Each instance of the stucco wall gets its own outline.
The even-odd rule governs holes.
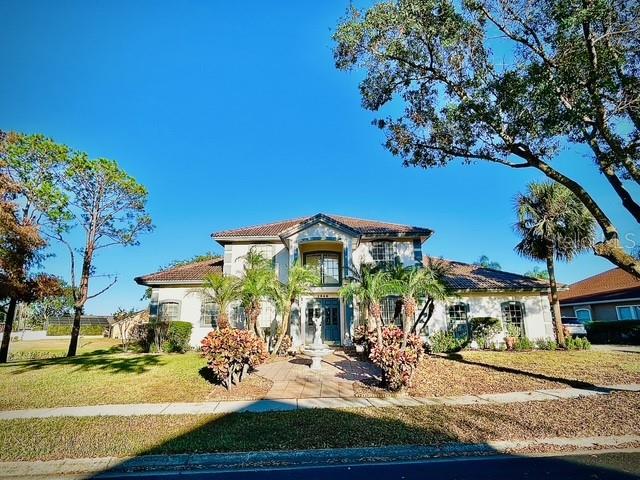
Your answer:
[[[411,266],[415,265],[413,242],[412,240],[399,240],[394,241],[397,250],[397,254],[404,266]],[[363,263],[373,263],[373,259],[371,255],[371,242],[367,241],[363,241],[353,252],[353,261],[354,265],[358,266]]]
[[[523,303],[525,312],[524,327],[526,337],[530,339],[553,338],[553,328],[549,303],[547,295],[531,294],[468,294],[452,298],[446,302],[439,302],[435,305],[433,316],[429,324],[429,334],[439,330],[447,330],[447,323],[446,307],[450,304],[460,302],[468,303],[468,318],[479,317],[492,317],[502,320],[501,303],[508,301],[518,301]],[[501,340],[502,335],[498,335],[496,340]]]

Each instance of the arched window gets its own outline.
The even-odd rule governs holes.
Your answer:
[[[158,311],[158,320],[161,322],[167,322],[178,321],[180,317],[180,303],[177,301],[164,301],[159,304]]]
[[[448,330],[457,338],[461,339],[465,339],[469,337],[468,312],[468,304],[461,302],[452,304],[447,307]]]
[[[201,306],[200,327],[217,327],[217,323],[219,315],[219,306],[214,302],[210,300],[204,300]]]
[[[582,323],[590,322],[592,320],[591,315],[591,310],[587,308],[577,308],[579,309],[575,309],[575,314],[578,321]]]
[[[502,317],[505,328],[510,324],[514,326],[519,328],[521,335],[524,335],[524,325],[525,311],[524,306],[521,302],[513,301],[505,302],[501,304]]]

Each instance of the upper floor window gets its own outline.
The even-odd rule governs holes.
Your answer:
[[[214,302],[210,300],[204,300],[201,307],[200,326],[203,327],[216,327],[217,325],[219,314],[219,306]]]
[[[174,301],[167,301],[159,304],[158,313],[158,318],[160,322],[170,322],[179,320],[179,316],[180,306],[178,302]]]
[[[326,286],[335,285],[339,285],[341,281],[340,254],[336,252],[321,252],[319,253],[309,253],[304,255],[304,264],[316,270],[321,279],[321,285]]]
[[[629,306],[616,306],[618,320],[636,320],[640,319],[640,305],[631,305]]]
[[[589,322],[591,321],[591,310],[586,308],[581,308],[579,309],[575,309],[575,314],[578,321],[582,323]]]
[[[395,258],[397,255],[397,246],[394,242],[390,241],[377,241],[371,243],[370,251],[372,258],[375,263],[389,263],[394,262]]]
[[[457,338],[469,338],[468,311],[468,304],[459,302],[461,303],[450,304],[447,308],[447,318],[449,331]]]
[[[503,322],[505,323],[505,327],[509,324],[516,326],[520,329],[521,334],[524,334],[524,319],[525,313],[524,306],[521,302],[513,301],[502,303],[501,307],[502,315]]]

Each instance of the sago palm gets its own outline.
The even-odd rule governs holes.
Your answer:
[[[519,194],[516,199],[516,207],[518,218],[515,228],[522,238],[515,248],[516,252],[525,257],[546,262],[549,276],[549,283],[555,328],[558,342],[561,346],[565,345],[555,274],[555,260],[570,261],[579,253],[587,250],[593,246],[595,231],[595,222],[592,216],[572,192],[560,184],[545,182],[529,184],[526,194]]]
[[[277,341],[271,354],[276,355],[288,330],[290,322],[293,304],[303,296],[311,294],[311,288],[320,284],[321,279],[315,270],[296,262],[289,270],[288,280],[286,284],[278,283],[274,288],[271,295],[276,304],[278,310],[282,317],[282,321]]]
[[[262,309],[262,301],[270,296],[277,281],[271,262],[253,248],[252,247],[245,256],[241,257],[244,261],[243,275],[241,281],[240,300],[248,321],[248,330],[254,332],[262,339],[264,339],[264,334],[258,324],[258,319]]]
[[[233,276],[224,276],[220,274],[209,274],[204,278],[203,291],[204,295],[217,305],[219,310],[218,321],[218,328],[227,328],[231,325],[229,323],[228,310],[232,303],[240,299],[241,291],[240,279]]]

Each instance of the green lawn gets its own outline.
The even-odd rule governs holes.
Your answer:
[[[547,351],[513,352],[465,351],[454,354],[426,356],[416,372],[412,387],[407,391],[413,396],[436,396],[495,393],[530,390],[546,388],[590,387],[594,385],[608,385],[630,383],[640,383],[640,353],[603,352],[599,351]],[[384,395],[389,394],[375,387],[358,385],[356,389],[359,396]]]
[[[39,357],[62,357],[66,355],[70,340],[67,338],[61,338],[53,339],[22,341],[11,341],[9,351],[10,355],[22,359],[27,355],[31,355]],[[117,340],[109,338],[80,337],[78,347],[78,354],[92,353],[98,351],[119,351],[121,343]]]
[[[531,402],[507,405],[492,404],[458,407],[373,408],[334,410],[302,410],[289,412],[245,413],[227,415],[60,418],[0,421],[0,461],[44,460],[65,458],[265,450],[356,447],[407,444],[429,444],[461,441],[479,443],[489,440],[499,440],[567,436],[640,434],[640,393],[618,393],[610,395],[542,402]]]

